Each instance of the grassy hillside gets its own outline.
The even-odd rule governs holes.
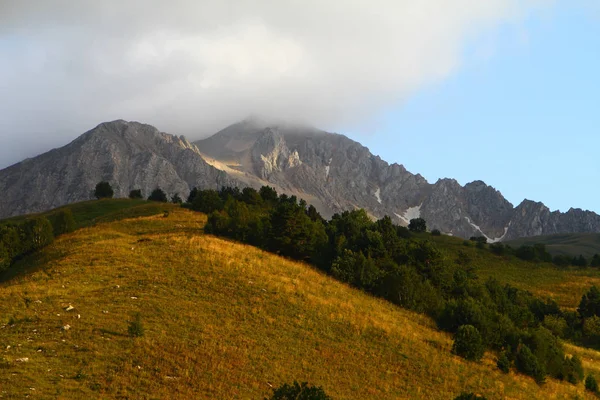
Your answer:
[[[575,267],[559,268],[550,263],[535,263],[521,260],[513,256],[496,256],[486,249],[477,249],[472,242],[470,246],[464,246],[464,240],[448,236],[428,236],[430,240],[434,241],[439,247],[444,249],[449,261],[457,258],[460,252],[464,253],[472,260],[471,264],[477,268],[476,273],[482,278],[492,277],[522,289],[527,290],[542,298],[552,297],[562,307],[569,309],[574,309],[578,306],[582,296],[592,285],[600,286],[600,271],[596,268],[579,268]]]
[[[594,233],[587,233],[583,234],[561,234],[523,238],[505,242],[513,247],[518,247],[522,245],[532,245],[538,243],[545,244],[547,251],[553,255],[561,255],[578,256],[580,254],[589,259],[595,254],[600,254],[600,234]]]
[[[335,399],[453,398],[462,391],[480,392],[490,398],[539,399],[587,398],[582,386],[552,380],[540,387],[531,378],[513,373],[504,376],[495,366],[493,355],[487,354],[481,363],[471,363],[450,354],[451,336],[438,331],[428,318],[399,308],[342,284],[303,264],[289,261],[256,249],[203,234],[204,215],[172,207],[169,217],[155,216],[104,223],[63,236],[41,252],[21,260],[16,267],[26,273],[0,284],[0,398],[81,398],[173,398],[260,399],[272,392],[270,388],[295,379],[322,386]],[[567,350],[581,355],[586,369],[600,372],[600,353],[571,346]],[[128,322],[139,312],[146,332],[141,338],[127,336]]]
[[[100,200],[93,200],[75,203],[46,212],[42,213],[19,216],[0,220],[0,223],[17,223],[35,215],[48,217],[66,208],[71,209],[76,224],[76,228],[80,228],[90,226],[97,223],[114,221],[121,219],[153,215],[161,213],[165,210],[172,208],[173,206],[169,204],[153,202],[139,199],[104,199]]]

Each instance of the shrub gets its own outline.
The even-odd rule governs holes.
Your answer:
[[[148,199],[148,200],[152,201],[161,202],[166,202],[168,201],[167,197],[165,193],[162,189],[158,188],[154,189],[151,194]]]
[[[544,367],[540,364],[538,360],[527,345],[521,345],[521,347],[517,354],[516,360],[515,364],[518,371],[527,375],[531,376],[539,383],[544,382],[546,374]]]
[[[480,360],[484,353],[484,347],[480,333],[473,325],[461,325],[458,329],[454,337],[454,342],[452,348],[452,352],[468,360],[475,361]]]
[[[108,182],[104,181],[102,181],[97,184],[95,188],[94,195],[97,199],[108,198],[112,198],[114,194],[114,192],[111,186]]]
[[[67,208],[59,211],[59,212],[51,217],[52,219],[53,232],[54,236],[58,236],[65,233],[73,232],[75,229],[75,221],[71,210]]]
[[[273,395],[267,400],[332,400],[321,387],[309,386],[307,382],[300,383],[294,381],[293,385],[285,384],[274,390]]]
[[[597,381],[596,380],[593,375],[588,375],[585,380],[585,389],[593,393],[598,393],[599,390]]]
[[[506,353],[507,352],[502,352],[499,356],[497,362],[497,366],[501,371],[505,373],[509,373],[511,364],[511,362]]]
[[[129,336],[134,337],[140,337],[144,335],[145,331],[143,324],[141,320],[141,315],[139,313],[135,314],[135,315],[133,320],[129,321],[128,332]]]
[[[543,322],[543,326],[552,332],[556,336],[563,338],[566,336],[568,328],[567,322],[563,317],[555,315],[545,315]]]
[[[486,400],[486,397],[477,394],[471,393],[463,393],[453,399],[456,400]]]
[[[441,236],[441,231],[438,229],[434,229],[431,231],[431,235],[434,236]]]
[[[141,190],[142,189],[135,189],[130,191],[129,196],[130,199],[142,199],[143,197]]]

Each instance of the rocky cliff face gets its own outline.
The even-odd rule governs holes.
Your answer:
[[[363,146],[341,135],[328,133],[311,128],[281,124],[270,124],[252,119],[233,125],[207,139],[196,142],[200,151],[218,159],[225,159],[281,190],[292,191],[316,205],[325,216],[338,212],[359,207],[364,208],[375,217],[390,215],[398,224],[407,224],[411,218],[422,217],[427,220],[428,226],[461,237],[485,235],[490,243],[525,236],[581,232],[600,232],[600,215],[582,210],[570,210],[566,213],[550,212],[543,204],[525,201],[516,208],[502,196],[500,192],[481,181],[471,182],[464,186],[451,179],[442,179],[431,185],[421,175],[409,173],[402,165],[386,163]]]
[[[19,163],[0,171],[0,217],[42,211],[73,202],[91,199],[96,184],[102,180],[111,182],[116,197],[127,197],[131,189],[141,189],[146,197],[156,186],[161,188],[171,195],[178,193],[182,197],[188,195],[190,186],[197,186],[218,188],[224,185],[239,184],[236,180],[207,164],[199,154],[197,147],[185,139],[160,132],[155,127],[133,122],[115,121],[101,124],[65,146]]]
[[[204,140],[192,143],[183,138],[160,132],[154,127],[134,122],[116,121],[102,124],[67,145],[0,171],[0,218],[19,214],[42,211],[72,202],[90,199],[96,183],[102,180],[111,181],[117,197],[126,197],[130,190],[139,188],[147,195],[158,186],[171,195],[176,193],[185,198],[192,187],[217,188],[224,186],[252,186],[271,185],[281,192],[296,195],[314,204],[326,218],[334,213],[363,207],[374,217],[390,216],[399,224],[408,224],[411,218],[424,217],[430,228],[461,237],[484,235],[492,242],[520,237],[559,233],[600,232],[600,216],[591,212],[572,209],[565,213],[552,212],[542,204],[526,200],[515,208],[500,192],[478,180],[463,186],[453,179],[442,179],[431,185],[419,174],[413,174],[398,164],[389,164],[370,153],[367,148],[344,136],[301,126],[250,119],[233,125]]]

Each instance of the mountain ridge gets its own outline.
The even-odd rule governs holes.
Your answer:
[[[479,179],[461,186],[455,179],[445,178],[430,184],[422,175],[410,173],[402,164],[389,164],[360,143],[341,135],[298,124],[272,122],[258,118],[250,118],[229,126],[207,138],[191,142],[184,137],[161,132],[153,126],[121,120],[101,123],[66,145],[0,170],[0,189],[5,194],[0,201],[0,218],[21,214],[42,211],[72,202],[90,199],[96,183],[102,180],[111,181],[117,197],[126,197],[131,189],[141,189],[146,196],[158,186],[171,195],[178,194],[184,198],[193,187],[218,189],[223,186],[272,186],[279,191],[303,198],[316,207],[326,217],[347,210],[364,207],[375,219],[388,214],[397,224],[407,225],[411,218],[424,217],[429,228],[460,237],[484,236],[493,242],[523,237],[563,233],[600,232],[600,216],[592,212],[573,208],[565,213],[550,210],[543,203],[525,200],[515,207],[496,189]]]

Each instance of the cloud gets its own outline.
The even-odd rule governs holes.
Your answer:
[[[53,146],[59,146],[102,121],[120,118],[151,123],[168,132],[200,137],[250,114],[261,114],[290,119],[302,119],[315,125],[328,127],[367,121],[383,109],[404,100],[424,86],[443,80],[460,68],[465,45],[479,36],[502,25],[514,24],[516,30],[523,18],[547,4],[542,0],[302,0],[230,0],[216,1],[194,0],[104,0],[53,0],[0,0],[0,107],[0,167]]]

